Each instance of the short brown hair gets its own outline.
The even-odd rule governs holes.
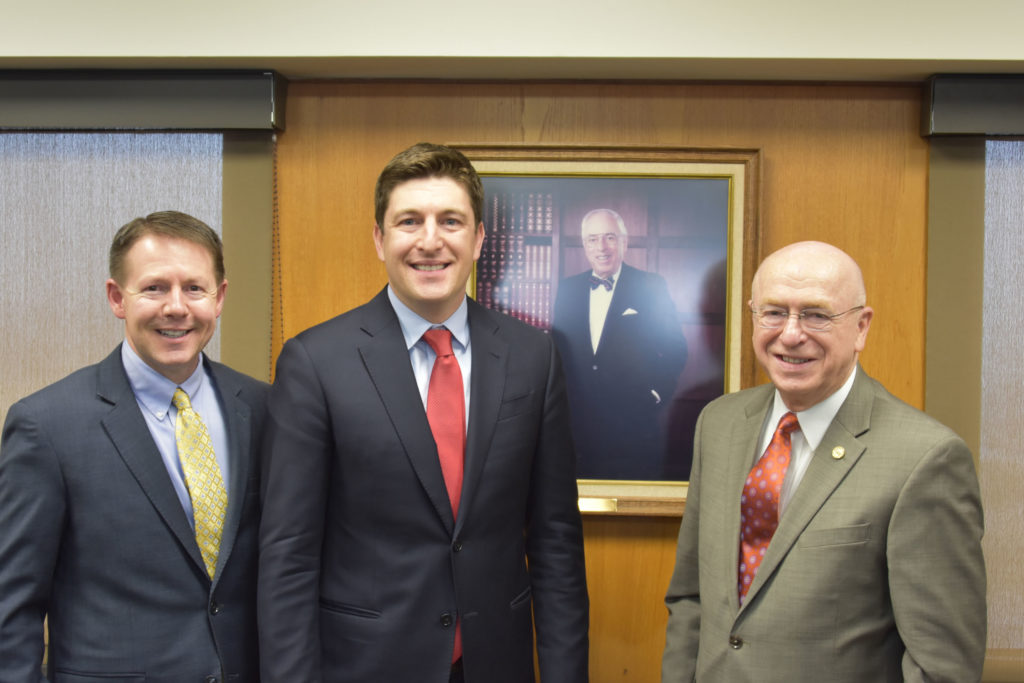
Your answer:
[[[161,211],[133,219],[118,230],[112,242],[109,253],[109,268],[110,278],[123,285],[124,267],[124,260],[128,251],[140,239],[148,235],[156,235],[189,241],[204,247],[210,254],[213,261],[214,271],[218,284],[224,281],[225,275],[222,241],[218,234],[202,221],[187,214],[176,211]]]
[[[385,167],[378,178],[375,190],[375,221],[383,229],[383,220],[394,188],[400,184],[410,180],[435,177],[452,179],[466,190],[474,215],[474,226],[482,220],[484,195],[482,183],[476,171],[469,160],[459,151],[447,146],[423,142],[412,146],[396,155]]]

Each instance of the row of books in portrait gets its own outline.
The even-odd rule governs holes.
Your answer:
[[[554,230],[554,205],[552,193],[536,192],[496,192],[489,197],[488,208],[488,215],[485,222],[488,229],[493,232],[503,234],[517,233],[535,235],[552,234]]]
[[[516,281],[496,283],[477,281],[477,301],[487,307],[506,314],[546,331],[550,331],[552,315],[552,286],[550,282],[534,282]]]
[[[553,248],[551,244],[534,244],[527,242],[522,236],[497,235],[486,238],[480,257],[477,262],[477,281],[496,283],[506,281],[550,281],[552,276],[552,266]]]

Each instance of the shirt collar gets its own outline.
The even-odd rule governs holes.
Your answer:
[[[840,388],[827,398],[807,410],[796,413],[802,434],[813,452],[824,438],[826,431],[851,391],[856,375],[857,368],[856,363],[851,374]],[[789,411],[776,388],[772,412],[769,423],[773,430],[783,415]]]
[[[169,409],[175,389],[179,386],[191,397],[195,396],[205,381],[204,364],[201,357],[196,369],[186,381],[179,385],[166,378],[143,361],[134,350],[126,339],[121,345],[121,358],[132,389],[139,403],[159,420],[163,420]]]
[[[431,328],[443,326],[451,332],[454,340],[464,348],[468,347],[469,339],[468,314],[468,306],[466,297],[464,297],[455,312],[447,319],[438,325],[427,321],[409,308],[394,293],[392,289],[388,284],[387,291],[389,300],[398,317],[407,349],[411,349],[415,344],[419,342],[424,332]]]

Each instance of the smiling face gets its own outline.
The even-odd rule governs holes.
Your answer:
[[[627,245],[627,236],[623,227],[617,219],[617,214],[604,210],[597,210],[587,215],[582,223],[582,240],[585,254],[595,274],[604,279],[616,273],[621,265]]]
[[[479,258],[484,237],[483,222],[477,223],[466,190],[456,181],[446,177],[428,177],[409,180],[398,185],[392,190],[382,224],[374,226],[374,241],[378,257],[384,262],[390,285],[396,296],[413,311],[431,323],[439,323],[447,319],[460,305],[475,261]]]
[[[832,328],[822,332],[806,332],[793,314],[779,329],[764,329],[755,319],[753,327],[753,344],[756,355],[789,409],[798,412],[816,405],[839,389],[851,373],[864,346],[873,311],[867,306],[835,320]],[[856,306],[864,305],[865,297],[862,277],[856,263],[841,250],[823,243],[803,242],[783,248],[765,259],[754,276],[751,305],[755,308],[768,305],[787,309],[792,314],[811,308],[820,309],[832,314],[841,313]]]
[[[108,302],[115,315],[125,321],[126,341],[146,364],[175,383],[183,383],[195,370],[199,361],[199,355],[214,333],[223,304],[228,281],[218,282],[215,275],[213,257],[207,249],[195,242],[154,234],[148,234],[138,238],[124,256],[122,283],[112,278],[106,282]]]

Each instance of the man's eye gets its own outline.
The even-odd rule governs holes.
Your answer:
[[[768,320],[776,320],[788,317],[787,313],[780,310],[772,309],[768,309],[761,312],[762,317]]]
[[[803,311],[803,317],[810,322],[815,323],[823,323],[831,320],[830,315],[823,311],[818,311]]]

